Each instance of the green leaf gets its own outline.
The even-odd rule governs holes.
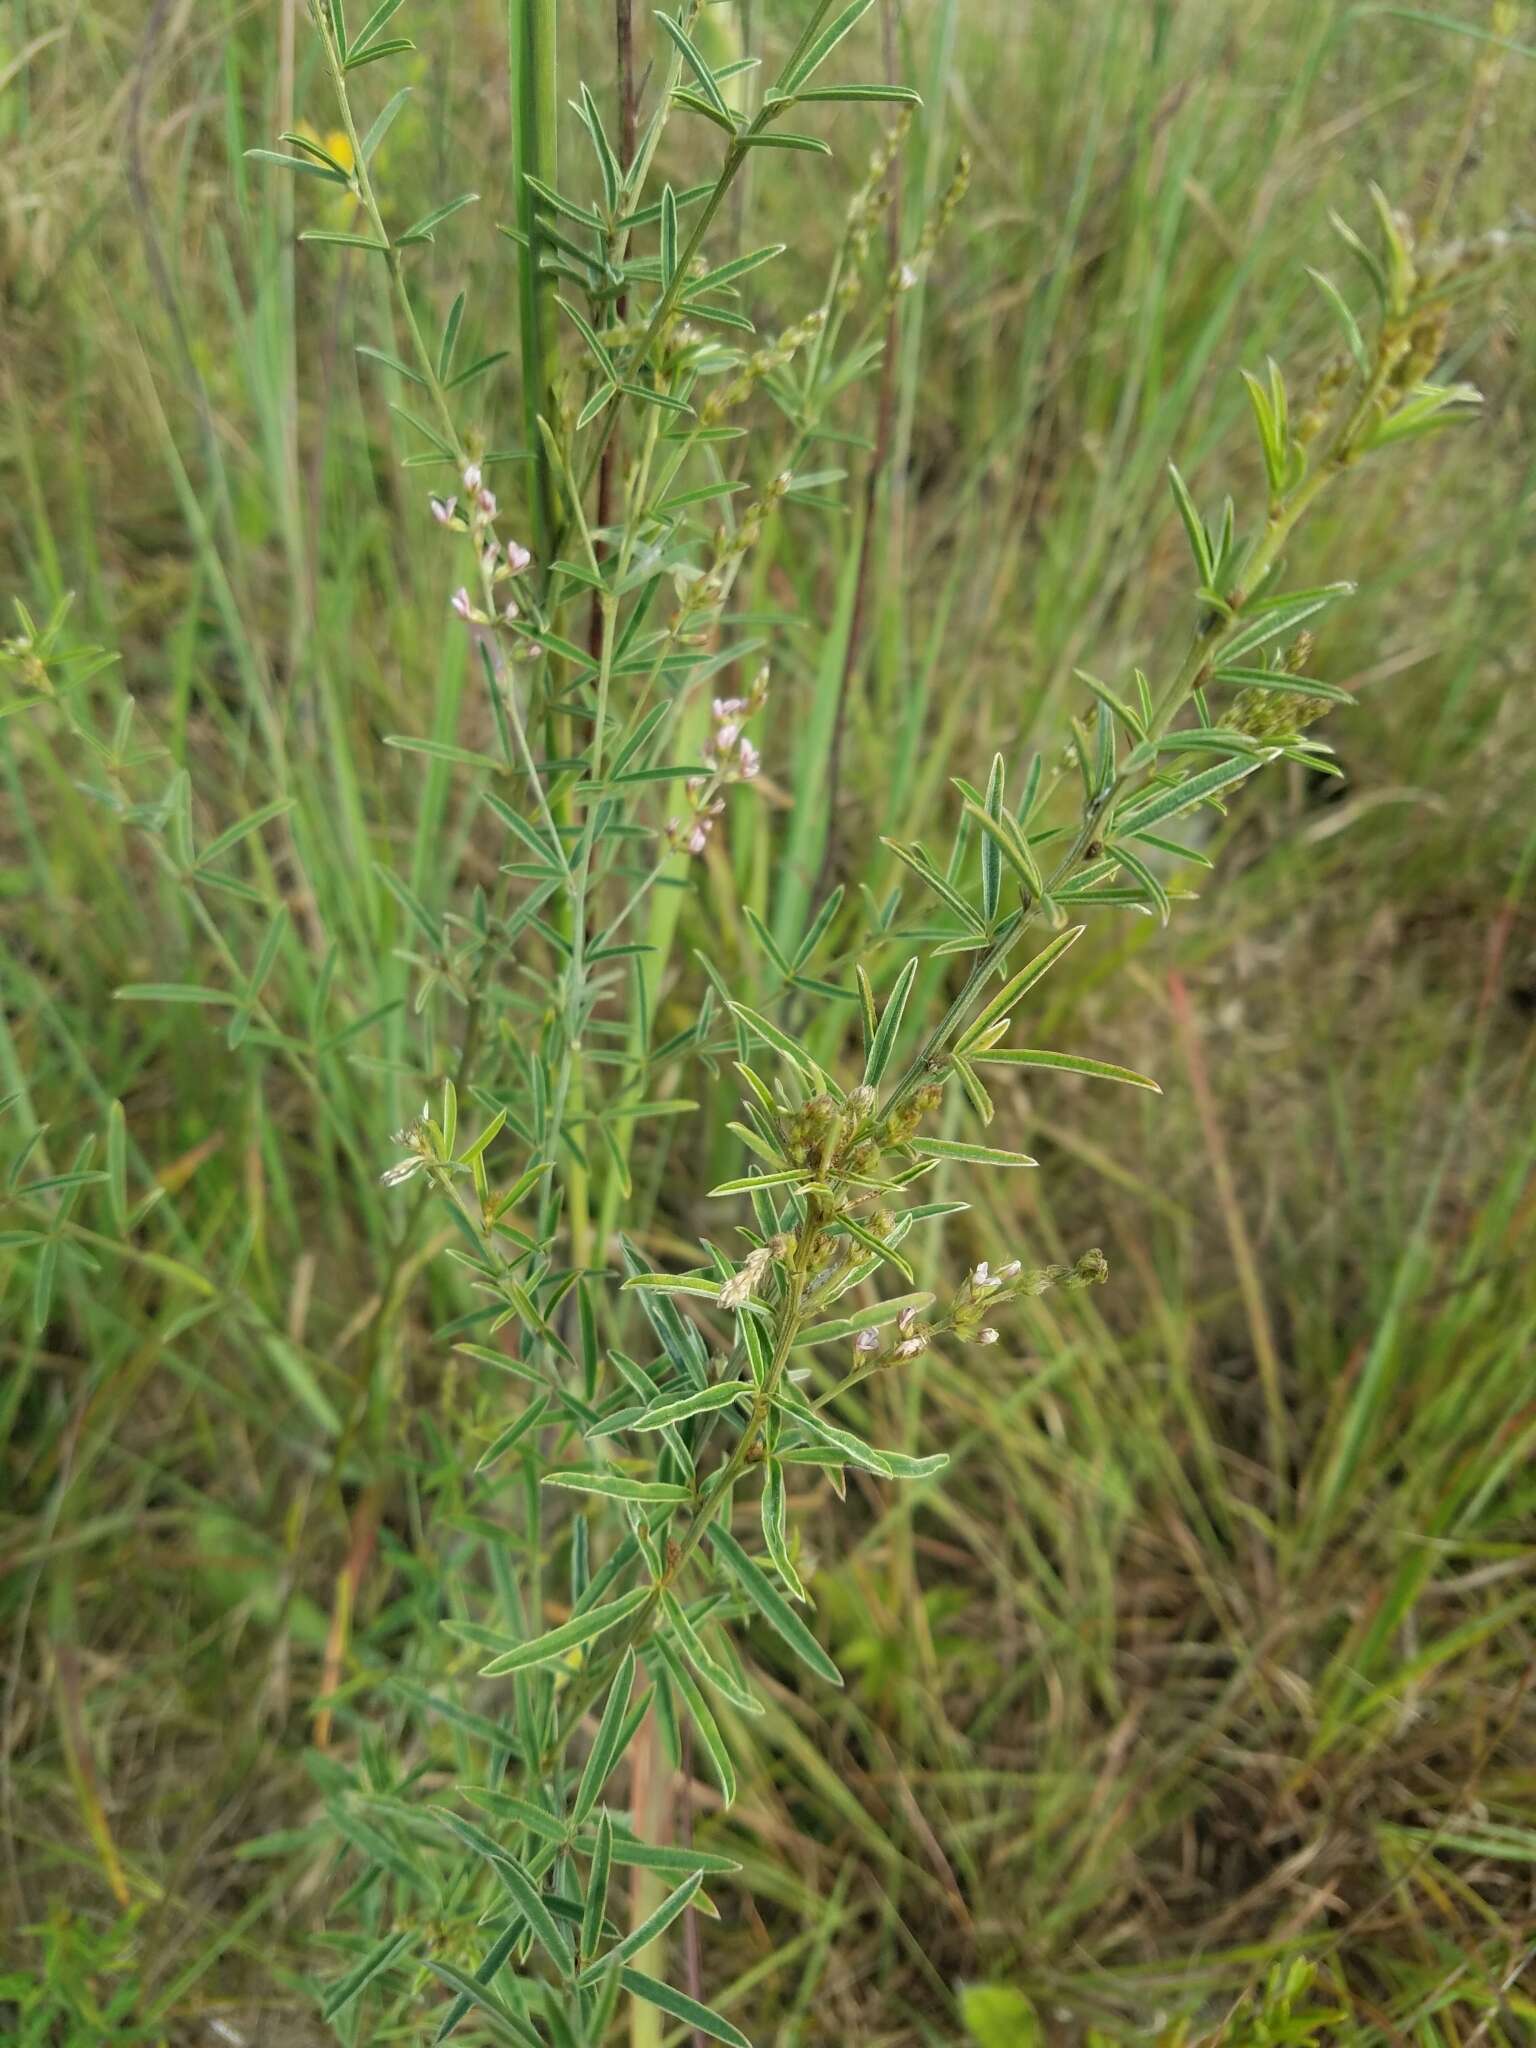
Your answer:
[[[682,1875],[695,1868],[701,1868],[708,1874],[732,1875],[741,1869],[740,1863],[732,1859],[691,1845],[685,1849],[646,1843],[618,1829],[614,1834],[613,1861],[618,1865],[655,1870],[670,1875]],[[580,1852],[590,1854],[595,1845],[592,1836],[583,1836],[574,1845]]]
[[[408,1955],[416,1939],[414,1933],[407,1931],[386,1936],[345,1976],[329,1990],[322,2008],[322,2019],[328,2023],[334,2020],[356,2000],[371,1982],[385,1970]]]
[[[357,344],[354,352],[378,363],[418,386],[426,389],[426,379],[399,359],[383,351],[366,344]]]
[[[365,235],[337,231],[306,229],[299,234],[298,241],[360,248],[380,253],[388,253],[389,244]]]
[[[728,1531],[716,1523],[709,1528],[706,1539],[712,1552],[739,1585],[757,1611],[801,1661],[827,1682],[841,1688],[844,1682],[836,1666],[764,1572]]]
[[[972,797],[966,797],[962,808],[978,825],[985,844],[989,844],[1009,863],[1032,897],[1041,897],[1044,893],[1044,882],[1027,842],[1013,819],[1005,812],[994,815]]]
[[[403,4],[403,0],[381,0],[367,20],[351,45],[351,55],[364,51]]]
[[[910,1141],[913,1150],[923,1157],[941,1161],[958,1161],[987,1166],[1014,1168],[1035,1167],[1039,1162],[1024,1154],[967,1142],[918,1137]]]
[[[487,1974],[485,1963],[473,1976],[441,1957],[427,1956],[422,1958],[423,1965],[444,1984],[459,1994],[449,2009],[434,2038],[441,2043],[473,2006],[485,2013],[493,2028],[500,2027],[506,2036],[528,2048],[544,2048],[543,2038],[528,2023],[509,2009],[489,1987],[494,1970]],[[523,1933],[520,1920],[511,1932],[500,1937],[491,1954],[498,1969]],[[496,1953],[504,1943],[504,1953]]]
[[[384,864],[375,862],[375,873],[408,914],[435,950],[441,950],[443,942],[441,928],[438,921],[404,880]]]
[[[1186,531],[1202,584],[1210,584],[1215,581],[1216,567],[1208,533],[1185,483],[1176,466],[1169,462],[1168,475],[1174,498]]]
[[[760,1039],[778,1052],[817,1088],[826,1088],[826,1078],[809,1053],[799,1046],[775,1025],[754,1010],[731,1001],[728,1006],[736,1017]]]
[[[808,1604],[808,1596],[790,1555],[787,1531],[787,1497],[782,1463],[771,1456],[766,1462],[761,1500],[761,1520],[766,1547],[774,1567],[792,1597],[804,1604]]]
[[[301,157],[262,148],[251,148],[242,152],[246,158],[286,169],[301,174],[313,176],[346,189],[350,183],[344,172]]]
[[[621,1983],[627,1991],[690,2027],[726,2044],[728,2048],[753,2048],[747,2037],[712,2009],[656,1979],[629,1966],[621,1968]]]
[[[570,1964],[570,1947],[566,1936],[547,1905],[539,1889],[522,1866],[509,1857],[501,1856],[494,1863],[495,1872],[527,1920],[533,1934],[563,1976]]]
[[[697,1732],[708,1754],[726,1805],[734,1803],[737,1787],[734,1764],[713,1713],[697,1682],[665,1639],[657,1636],[647,1645],[647,1655],[664,1666],[667,1682],[681,1697]]]
[[[599,1818],[596,1843],[589,1872],[580,1940],[580,1953],[584,1958],[594,1953],[601,1938],[612,1859],[612,1822],[605,1811]],[[627,1661],[626,1668],[633,1671],[632,1655]]]
[[[557,294],[556,303],[576,327],[601,370],[608,385],[617,385],[620,373],[607,349],[583,314],[565,299]]]
[[[877,1087],[893,1056],[905,1009],[920,961],[915,955],[904,966],[884,1010],[869,1050],[863,1076],[863,1084],[872,1088]]]
[[[365,50],[352,52],[345,61],[343,69],[348,72],[384,58],[413,51],[416,46],[409,39],[397,38],[376,42]]]
[[[1081,925],[1067,928],[1054,938],[990,1000],[965,1029],[954,1048],[962,1055],[966,1054],[998,1019],[1006,1015],[1019,1000],[1081,936],[1085,928]]]
[[[700,1677],[740,1712],[756,1715],[764,1711],[761,1703],[711,1651],[685,1609],[672,1593],[664,1595],[664,1610],[671,1633],[681,1654]]]
[[[730,283],[785,253],[786,244],[776,243],[761,247],[710,270],[691,284],[690,288],[693,293],[709,292]]]
[[[698,83],[701,93],[713,112],[735,130],[735,121],[717,86],[712,69],[681,25],[666,14],[658,11],[655,18],[679,50]]]
[[[233,1006],[239,999],[231,993],[189,984],[154,983],[123,986],[114,992],[115,1000],[128,1000]]]
[[[636,1662],[633,1649],[627,1651],[611,1684],[600,1727],[587,1757],[572,1808],[572,1818],[578,1824],[585,1819],[597,1802],[605,1782],[618,1761],[621,1737],[629,1712]],[[591,1945],[583,1943],[589,1953]]]
[[[1116,827],[1119,832],[1139,832],[1210,798],[1253,773],[1260,763],[1251,757],[1226,761],[1199,772],[1172,786],[1154,790],[1127,806],[1116,815]]]
[[[715,105],[700,94],[678,87],[672,94],[673,103],[706,119],[735,140],[737,133],[736,123],[727,115],[720,112]]]
[[[1212,681],[1245,687],[1298,695],[1352,706],[1357,700],[1351,691],[1311,678],[1294,676],[1285,671],[1243,667],[1229,667],[1223,664],[1214,671]]]
[[[586,1988],[597,1981],[608,1968],[637,1954],[661,1934],[688,1906],[701,1885],[704,1873],[696,1870],[671,1892],[661,1903],[612,1950],[589,1965],[576,1979],[578,1989]]]
[[[344,182],[350,182],[350,173],[345,165],[313,137],[295,132],[284,132],[279,136],[279,140],[315,159],[339,175]]]
[[[197,862],[197,868],[201,870],[211,865],[253,833],[268,823],[293,809],[297,799],[290,797],[283,797],[270,802],[223,831],[204,849]]]
[[[738,137],[740,144],[743,148],[778,149],[832,155],[830,145],[818,138],[792,132],[763,131]]]
[[[397,246],[433,241],[436,228],[458,211],[478,201],[479,194],[468,190],[428,213],[397,238]]]
[[[566,1623],[534,1639],[511,1646],[492,1659],[481,1671],[481,1676],[498,1676],[558,1660],[569,1650],[583,1645],[613,1628],[652,1597],[652,1587],[647,1585],[634,1588],[612,1600],[579,1613]]]
[[[693,1391],[680,1397],[663,1399],[642,1410],[627,1426],[632,1429],[646,1431],[665,1428],[698,1414],[718,1411],[733,1405],[744,1395],[753,1391],[745,1381],[730,1381]]]
[[[475,1468],[476,1474],[489,1470],[544,1420],[551,1404],[549,1396],[541,1395],[529,1403],[524,1412],[499,1432],[476,1460]],[[469,1346],[458,1346],[461,1351],[470,1350]],[[504,1365],[511,1361],[501,1360]]]
[[[406,86],[398,90],[389,100],[377,116],[361,140],[360,149],[361,160],[365,165],[369,163],[393,122],[411,95],[412,87]]]
[[[458,765],[488,770],[500,774],[503,764],[495,757],[447,742],[398,734],[384,735],[383,744],[399,750],[412,752]]]
[[[1042,1068],[1078,1073],[1123,1083],[1161,1093],[1160,1085],[1148,1077],[1129,1069],[1077,1056],[1047,1051],[1005,1048],[975,1055],[978,1064]]]
[[[672,186],[668,183],[663,187],[660,233],[661,280],[664,288],[670,285],[676,273],[678,256],[678,223],[676,201]]]
[[[918,106],[922,104],[921,96],[910,88],[870,83],[855,83],[843,86],[825,87],[798,91],[793,95],[795,102],[801,104],[831,102],[884,102]]]
[[[793,96],[801,85],[805,84],[869,9],[873,0],[849,0],[849,3],[782,74],[776,83],[775,91]]]
[[[1243,655],[1275,638],[1288,634],[1340,597],[1351,594],[1354,588],[1353,583],[1341,582],[1327,588],[1298,594],[1292,598],[1282,599],[1262,610],[1219,647],[1217,658],[1223,665],[1236,661]]]
[[[689,1489],[665,1482],[639,1480],[611,1471],[562,1471],[544,1474],[541,1484],[611,1498],[665,1505],[686,1505],[694,1498]]]

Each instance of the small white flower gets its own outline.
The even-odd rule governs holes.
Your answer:
[[[384,1186],[392,1188],[403,1184],[411,1179],[422,1168],[423,1162],[421,1158],[413,1156],[399,1162],[381,1174],[381,1181]]]
[[[706,847],[710,826],[708,818],[702,818],[695,821],[688,834],[686,843],[688,851],[695,855],[701,855]]]
[[[465,489],[472,494],[478,492],[481,486],[482,478],[482,472],[480,466],[475,463],[470,463],[463,472],[463,481]]]
[[[745,1266],[733,1274],[721,1285],[716,1297],[717,1305],[728,1309],[737,1310],[743,1307],[752,1296],[752,1277]]]
[[[717,722],[736,717],[747,711],[749,707],[746,699],[738,697],[723,699],[717,698],[713,700],[712,711]]]
[[[751,780],[758,774],[761,764],[761,758],[758,750],[750,740],[744,737],[740,740],[739,753],[739,772],[743,779]]]
[[[999,1340],[999,1333],[997,1329],[989,1325],[980,1329],[976,1334],[974,1340],[977,1344],[986,1345],[996,1344]]]
[[[998,1269],[996,1277],[1001,1281],[1006,1281],[1015,1277],[1022,1270],[1022,1262],[1016,1258],[1007,1262]]]
[[[925,1336],[919,1335],[907,1339],[898,1344],[893,1355],[898,1360],[908,1359],[921,1354],[928,1346]]]
[[[532,559],[530,551],[515,540],[509,540],[505,547],[507,566],[514,573],[520,573],[528,567]]]
[[[520,616],[519,608],[515,600],[509,598],[503,608],[502,615],[503,620],[510,625]]]
[[[899,277],[900,289],[904,291],[910,290],[918,283],[918,273],[914,265],[909,262],[905,262],[900,266]]]
[[[429,500],[433,517],[441,525],[447,526],[452,522],[457,504],[456,497],[443,498],[433,495]]]
[[[916,1306],[909,1306],[900,1312],[897,1322],[897,1327],[904,1335],[911,1331],[918,1312]]]
[[[481,487],[476,496],[476,501],[479,512],[487,519],[493,518],[497,511],[497,500],[488,487]]]
[[[987,1261],[982,1261],[973,1271],[970,1277],[970,1283],[974,1292],[981,1293],[990,1291],[1002,1285],[1001,1276],[994,1276],[991,1272]]]
[[[717,726],[713,736],[716,747],[727,752],[734,747],[739,737],[740,729],[736,722],[724,721]]]
[[[473,616],[473,609],[467,589],[461,586],[454,594],[450,601],[452,610],[463,620],[470,621]]]
[[[716,1297],[720,1306],[732,1309],[740,1309],[750,1300],[772,1262],[774,1254],[771,1244],[754,1248],[749,1252],[741,1267],[723,1283]]]
[[[857,1354],[868,1354],[879,1350],[880,1340],[878,1329],[866,1328],[857,1333],[854,1343],[854,1349]]]

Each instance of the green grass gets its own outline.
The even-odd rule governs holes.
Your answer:
[[[1280,1960],[1306,1956],[1348,2042],[1506,2048],[1531,2037],[1533,1710],[1533,953],[1529,557],[1533,529],[1531,267],[1522,259],[1465,321],[1453,367],[1486,391],[1478,423],[1354,480],[1293,551],[1296,582],[1355,574],[1363,594],[1324,636],[1325,672],[1361,696],[1329,729],[1350,779],[1337,790],[1282,776],[1236,805],[1174,926],[1097,929],[1059,972],[1033,1038],[1156,1074],[1160,1099],[1043,1074],[999,1088],[999,1127],[1042,1160],[952,1227],[953,1258],[1109,1253],[1108,1289],[1036,1304],[997,1347],[860,1387],[849,1403],[906,1450],[950,1449],[942,1481],[804,1501],[826,1639],[851,1681],[834,1703],[770,1671],[764,1721],[729,1730],[743,1789],[729,1822],[694,1798],[699,1838],[742,1857],[751,1895],[722,1883],[703,1958],[711,1999],[762,2041],[950,2042],[960,1982],[1007,1983],[1034,2001],[1051,2039],[1140,2038],[1187,2017],[1192,2040],[1248,2039],[1228,2016]],[[489,734],[383,385],[350,344],[393,345],[373,275],[293,242],[326,202],[258,180],[240,152],[326,107],[299,9],[146,11],[17,6],[1,31],[4,578],[39,615],[73,589],[72,632],[119,655],[82,695],[103,739],[133,694],[131,801],[185,801],[198,848],[261,805],[289,805],[191,886],[81,785],[102,778],[48,707],[0,721],[0,1079],[6,1159],[35,1139],[23,1179],[65,1174],[123,1104],[125,1204],[159,1197],[121,1246],[111,1185],[10,1206],[0,1228],[56,1231],[54,1287],[36,1317],[37,1246],[1,1247],[4,1963],[23,2041],[205,2040],[216,2017],[251,2039],[322,2040],[316,1990],[400,1921],[424,1915],[411,1808],[464,1774],[473,1738],[400,1689],[479,1704],[442,1623],[528,1580],[517,1474],[473,1469],[509,1413],[434,1334],[465,1306],[431,1225],[402,1253],[370,1188],[448,1047],[412,1009],[411,928],[381,863],[435,916],[493,868],[464,772],[383,745],[402,732],[478,748]],[[924,5],[907,9],[904,69],[924,91],[903,203],[910,232],[971,148],[973,188],[901,317],[869,604],[849,663],[858,519],[794,511],[751,561],[745,605],[809,621],[779,635],[767,776],[801,805],[803,839],[736,799],[716,856],[769,929],[793,936],[818,889],[833,693],[850,677],[830,871],[885,900],[897,876],[877,837],[935,834],[953,814],[948,775],[1065,738],[1076,664],[1112,676],[1182,640],[1183,540],[1163,482],[1172,455],[1205,499],[1261,491],[1237,368],[1323,358],[1331,332],[1303,265],[1344,270],[1327,208],[1361,219],[1370,178],[1418,213],[1437,203],[1489,45],[1390,8]],[[471,276],[465,358],[514,341],[504,45],[494,15],[476,9],[419,64],[417,106],[383,148],[391,189],[429,206],[468,156],[485,199],[444,231]],[[685,1190],[737,1170],[723,1081],[690,1072],[703,1114],[647,1125],[632,1160],[643,1242],[669,1256],[703,1225]],[[1510,53],[1447,201],[1452,228],[1474,234],[1527,204],[1536,66]],[[774,316],[810,306],[875,123],[854,118],[839,183],[757,170],[735,231],[749,248],[793,222],[798,266]],[[776,977],[713,869],[664,905],[677,961],[704,947],[752,998]],[[116,998],[145,982],[243,990],[280,904],[287,918],[243,1043],[227,1046],[224,1010]],[[353,2041],[421,2040],[431,1980],[397,1974],[350,2015]],[[314,1711],[348,1557],[356,1594],[325,1748]],[[561,62],[606,79],[594,7]],[[694,983],[660,991],[660,1031],[685,1025]],[[438,1951],[472,1961],[473,1924],[459,1911]],[[758,3],[753,33],[783,43],[788,8]],[[510,373],[496,388],[510,439],[520,404]]]

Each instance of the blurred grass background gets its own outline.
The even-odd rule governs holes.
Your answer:
[[[763,2041],[955,2041],[958,1983],[1004,1984],[1032,2001],[1045,2037],[1249,2039],[1253,1993],[1277,1960],[1310,1957],[1333,2040],[1495,2047],[1533,2039],[1536,1941],[1533,1154],[1532,281],[1522,258],[1462,321],[1451,367],[1487,394],[1474,426],[1354,478],[1295,549],[1293,581],[1356,575],[1363,593],[1323,635],[1324,672],[1360,696],[1330,727],[1348,782],[1273,777],[1221,826],[1215,873],[1171,925],[1096,930],[1058,980],[1037,1039],[1154,1071],[1164,1096],[1127,1102],[1049,1075],[999,1105],[1045,1168],[958,1221],[954,1258],[1107,1250],[1109,1289],[1036,1309],[999,1347],[864,1389],[886,1438],[952,1450],[942,1485],[807,1500],[824,1635],[851,1682],[835,1701],[770,1680],[770,1714],[737,1742],[744,1798],[727,1827],[696,1788],[697,1825],[749,1865],[704,1948],[710,1996]],[[141,802],[184,765],[200,842],[278,797],[295,804],[226,864],[248,891],[198,895],[90,794],[81,748],[47,707],[0,722],[1,1075],[7,1159],[32,1142],[26,1177],[64,1172],[122,1101],[131,1200],[162,1192],[123,1253],[88,1198],[57,1218],[52,1307],[35,1328],[36,1247],[2,1246],[3,1961],[11,2012],[34,2040],[320,2041],[311,1986],[343,1966],[357,1930],[438,1912],[362,1796],[441,1782],[461,1734],[415,1715],[397,1680],[473,1703],[442,1619],[461,1575],[504,1569],[518,1486],[472,1466],[505,1419],[431,1338],[455,1297],[425,1261],[365,1473],[330,1470],[390,1255],[389,1213],[364,1193],[431,1064],[382,859],[438,909],[486,866],[459,771],[412,772],[384,732],[475,740],[480,712],[382,384],[352,344],[393,345],[377,279],[293,239],[327,202],[253,174],[241,151],[328,109],[295,4],[13,0],[0,18],[0,541],[6,586],[120,656],[86,691],[87,722],[109,739],[127,690],[161,758],[120,778]],[[1536,73],[1533,14],[1241,0],[906,0],[900,70],[924,92],[903,193],[909,233],[969,147],[972,191],[901,317],[881,542],[848,702],[833,859],[883,901],[896,879],[877,835],[947,832],[950,776],[1063,740],[1074,666],[1149,665],[1187,627],[1170,455],[1206,499],[1260,491],[1238,372],[1272,352],[1304,373],[1331,345],[1305,263],[1344,273],[1329,206],[1363,221],[1368,180],[1460,234],[1515,220],[1529,200]],[[483,192],[419,275],[470,280],[466,351],[513,345],[503,23],[474,7],[411,10],[416,100],[378,160],[402,221],[467,183]],[[780,635],[766,774],[787,795],[825,795],[813,715],[844,665],[851,521],[797,511],[756,558],[752,602],[807,622]],[[796,245],[756,313],[771,330],[810,307],[877,124],[848,112],[835,165],[757,174],[730,232]],[[721,1094],[636,1147],[642,1234],[664,1256],[703,1224],[676,1196],[730,1154]],[[114,1002],[123,983],[223,981],[253,959],[276,901],[292,914],[258,1028],[233,1052],[208,1012]],[[362,1476],[382,1486],[328,1741],[312,1710]],[[749,985],[766,972],[714,866],[700,865],[684,933]],[[767,918],[781,886],[773,813],[742,801],[716,854]],[[562,63],[610,91],[604,7],[568,8]],[[716,20],[755,49],[785,42],[788,0],[740,0]],[[421,2040],[421,2001],[370,2004],[356,2040]],[[485,401],[515,433],[512,362]]]

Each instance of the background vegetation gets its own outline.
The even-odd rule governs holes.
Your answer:
[[[1467,321],[1452,368],[1486,392],[1482,418],[1330,500],[1293,553],[1297,583],[1355,574],[1363,593],[1324,634],[1326,673],[1360,698],[1329,725],[1348,782],[1276,774],[1220,827],[1218,871],[1172,926],[1098,928],[1053,976],[1039,1037],[1156,1073],[1161,1099],[1040,1076],[1005,1105],[1043,1169],[953,1224],[954,1259],[1107,1250],[1109,1287],[1035,1303],[988,1352],[928,1356],[869,1395],[884,1440],[953,1454],[942,1483],[804,1501],[817,1537],[819,1630],[851,1682],[834,1701],[773,1675],[765,1720],[731,1732],[743,1793],[728,1825],[697,1784],[678,1819],[747,1865],[755,1902],[724,1901],[702,1959],[712,1999],[762,2041],[955,2041],[961,1983],[981,2040],[1147,2038],[1511,2044],[1531,2038],[1536,1920],[1533,1117],[1532,268],[1518,259]],[[410,1860],[379,1865],[367,1797],[453,1776],[452,1745],[424,1743],[410,1687],[464,1699],[455,1574],[502,1569],[517,1477],[473,1469],[504,1420],[434,1336],[455,1300],[423,1237],[389,1401],[341,1445],[389,1267],[391,1213],[365,1194],[413,1100],[410,941],[380,856],[433,908],[488,861],[451,765],[421,775],[381,738],[404,730],[475,745],[481,708],[381,382],[352,344],[392,345],[375,277],[294,244],[329,196],[254,175],[241,152],[325,108],[296,6],[13,2],[0,25],[0,525],[6,580],[40,617],[73,590],[67,634],[118,656],[84,691],[104,771],[47,704],[0,722],[4,1144],[22,1189],[69,1170],[121,1102],[125,1207],[160,1197],[121,1255],[94,1190],[16,1197],[2,1224],[50,1242],[3,1246],[3,1988],[23,2040],[320,2041],[315,1996],[380,1910],[412,1911]],[[827,873],[884,901],[897,879],[878,835],[934,833],[991,749],[1060,748],[1078,663],[1119,674],[1185,635],[1183,538],[1163,480],[1173,454],[1204,499],[1261,491],[1238,367],[1324,359],[1331,329],[1303,265],[1341,266],[1327,209],[1362,217],[1368,180],[1462,234],[1517,220],[1529,190],[1536,29],[1526,8],[1431,16],[1389,7],[908,0],[897,71],[923,91],[900,206],[908,245],[968,147],[972,189],[899,315],[871,574],[855,603],[865,456],[852,448],[848,510],[792,509],[749,565],[750,609],[780,613],[762,803],[739,796],[682,904],[683,940],[752,978],[770,971],[725,879],[772,924],[783,870],[778,803],[831,823]],[[383,146],[401,203],[477,183],[483,203],[451,224],[453,275],[472,269],[466,348],[513,345],[504,26],[489,5],[419,29],[416,113]],[[757,171],[730,234],[795,242],[768,325],[810,308],[878,121],[851,111],[838,175]],[[732,1165],[724,1085],[696,1075],[701,1114],[649,1124],[635,1146],[642,1243],[687,1258],[703,1219],[677,1197]],[[189,768],[198,845],[280,797],[294,806],[218,863],[249,892],[193,889],[82,785],[163,786]],[[206,1010],[116,1002],[123,984],[243,980],[276,901],[291,913],[272,1001],[315,1026],[316,1066],[290,1061],[261,1017],[236,1045]],[[607,77],[607,9],[590,0],[561,23],[572,76]],[[793,8],[743,0],[719,30],[778,48]],[[354,2011],[357,2040],[421,2039],[421,2005]],[[1317,1965],[1288,2022],[1275,1966]]]

